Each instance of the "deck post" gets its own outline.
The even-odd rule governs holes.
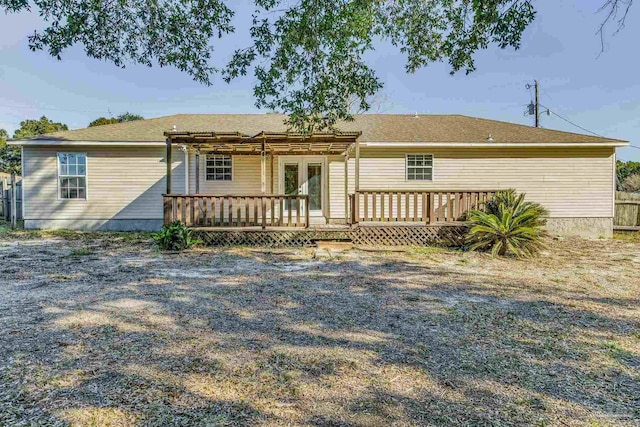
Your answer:
[[[344,179],[344,190],[345,194],[344,197],[345,221],[347,225],[350,225],[349,204],[348,181],[348,166],[349,154],[348,149],[345,151],[344,166],[344,170],[345,174]]]
[[[269,155],[270,159],[270,194],[273,195],[275,194],[274,185],[274,155],[272,150]]]
[[[172,190],[172,153],[171,138],[166,138],[166,168],[167,166],[166,175],[166,194],[171,194]]]
[[[358,139],[356,139],[355,146],[355,165],[354,188],[354,198],[353,209],[354,211],[351,216],[354,223],[359,223],[359,194],[360,186],[359,188],[360,168],[360,147]]]
[[[266,193],[266,163],[265,142],[265,138],[264,135],[262,139],[261,152],[260,156],[261,158],[261,192],[264,196]]]
[[[305,228],[309,228],[310,224],[310,220],[309,203],[309,197],[310,196],[306,195],[305,200],[305,207],[306,205],[305,214]]]
[[[195,194],[199,194],[200,192],[200,150],[196,148],[195,155]]]

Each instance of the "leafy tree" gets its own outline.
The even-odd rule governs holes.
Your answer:
[[[623,191],[632,192],[640,192],[640,173],[635,173],[631,175],[630,175],[626,178],[622,184],[622,189]]]
[[[382,83],[365,61],[366,53],[373,50],[378,42],[389,41],[406,56],[406,71],[412,72],[433,62],[448,62],[453,73],[462,70],[468,73],[475,69],[473,54],[494,44],[502,48],[519,48],[523,32],[536,16],[532,0],[253,0],[255,7],[249,32],[252,42],[235,53],[228,64],[215,64],[213,41],[234,32],[232,0],[122,0],[118,1],[0,0],[0,8],[13,12],[36,9],[48,25],[29,37],[31,50],[45,50],[58,59],[66,49],[75,44],[81,45],[89,57],[105,60],[123,67],[128,63],[177,67],[202,83],[211,84],[215,74],[220,73],[227,82],[252,72],[256,78],[254,93],[257,107],[281,111],[290,115],[289,123],[302,131],[333,126],[340,119],[352,119],[350,106],[355,98],[360,112],[370,109],[369,99],[382,87]],[[601,0],[606,14],[604,25],[627,13],[631,0]]]
[[[13,137],[16,138],[26,138],[68,129],[67,125],[49,120],[46,116],[42,116],[39,120],[25,120],[20,123],[20,128],[15,131]],[[6,145],[6,141],[8,134],[5,129],[0,129],[0,168],[3,172],[21,174],[21,151],[19,147]]]
[[[530,257],[544,247],[543,239],[546,235],[544,228],[548,211],[539,204],[525,201],[525,195],[516,193],[514,189],[497,193],[494,198],[486,203],[483,208],[469,211],[467,216],[472,225],[466,238],[469,250],[490,250],[493,256],[499,255],[503,256],[509,253],[519,257]]]
[[[96,119],[89,123],[88,127],[92,127],[111,124],[119,123],[118,119],[114,117],[110,118],[100,117]]]
[[[640,174],[640,162],[630,161],[625,162],[620,160],[616,161],[617,177],[617,184],[618,190],[623,191],[623,185],[628,177],[634,174]]]
[[[21,174],[21,152],[19,147],[11,146],[7,145],[6,141],[9,136],[5,129],[0,129],[0,172]]]
[[[93,121],[89,125],[89,127],[126,122],[140,120],[145,119],[140,115],[135,114],[127,112],[116,117],[107,118],[101,117]]]
[[[20,128],[15,131],[13,137],[17,139],[41,135],[54,132],[68,130],[68,126],[65,124],[51,121],[46,116],[42,116],[40,119],[36,120],[31,119],[22,121],[20,124]]]

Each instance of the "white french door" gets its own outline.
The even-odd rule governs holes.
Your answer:
[[[280,194],[293,195],[309,195],[309,215],[313,217],[319,217],[324,216],[324,211],[326,195],[326,157],[322,156],[279,156],[279,190]],[[291,208],[298,208],[295,204]],[[308,206],[301,206],[304,210]]]

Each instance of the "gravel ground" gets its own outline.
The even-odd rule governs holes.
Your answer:
[[[400,251],[338,251],[242,249],[196,250],[181,255],[157,252],[144,234],[7,233],[0,234],[0,425],[158,426],[297,425],[313,426],[542,425],[577,426],[640,425],[640,241],[552,240],[549,251],[534,260],[494,259],[486,255],[431,248],[410,248]]]

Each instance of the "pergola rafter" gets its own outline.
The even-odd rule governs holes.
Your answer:
[[[238,132],[184,132],[172,131],[164,134],[172,144],[189,146],[198,149],[217,152],[260,155],[264,152],[278,154],[337,154],[342,155],[354,145],[361,133],[357,132],[323,133],[303,134],[299,133],[261,132],[252,136]]]

